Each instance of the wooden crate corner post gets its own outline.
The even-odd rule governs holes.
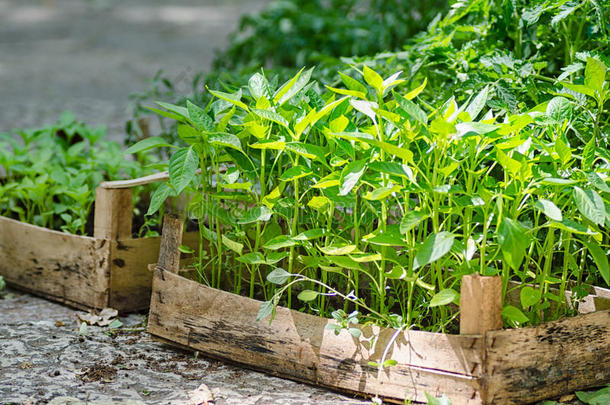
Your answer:
[[[502,329],[502,279],[498,276],[482,276],[477,273],[463,276],[461,285],[460,304],[460,333],[465,335],[474,334],[484,335],[487,331]]]
[[[155,269],[158,269],[168,271],[176,274],[179,272],[180,256],[179,248],[182,242],[182,238],[184,225],[184,220],[181,215],[173,214],[166,214],[163,219],[162,238],[159,255],[159,259]]]
[[[130,238],[132,230],[133,210],[132,192],[131,188],[113,188],[106,185],[106,183],[101,183],[96,190],[94,220],[94,237],[98,239],[103,239],[114,240]]]

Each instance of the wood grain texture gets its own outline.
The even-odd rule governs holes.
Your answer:
[[[201,351],[207,355],[236,362],[280,376],[344,391],[373,395],[379,390],[380,397],[425,401],[424,391],[434,395],[448,394],[455,404],[480,404],[479,377],[482,371],[483,339],[480,335],[470,336],[447,335],[415,331],[404,332],[397,340],[390,353],[390,358],[397,360],[399,364],[384,371],[378,385],[376,368],[368,366],[368,361],[378,361],[393,331],[370,326],[362,328],[362,338],[356,339],[344,331],[338,336],[324,326],[333,321],[278,307],[274,322],[255,321],[261,302],[207,287],[158,268],[155,272],[148,327],[151,334],[187,347]],[[380,335],[373,346],[370,341],[374,335]]]
[[[610,381],[610,309],[593,313],[546,323],[536,327],[488,332],[486,336],[486,366],[487,402],[493,404],[511,404],[531,402],[570,393],[575,390],[598,386]]]
[[[110,245],[109,241],[59,232],[21,222],[0,216],[0,273],[11,286],[79,308],[105,308],[108,303],[108,292],[110,273],[109,259],[110,255]]]
[[[159,256],[161,237],[129,239],[111,242],[110,258],[111,256],[110,295],[109,306],[123,312],[128,312],[141,310],[149,308],[153,273],[147,268],[149,264],[157,263]],[[198,232],[184,233],[181,243],[195,249],[198,242]]]
[[[163,226],[161,246],[160,249],[157,266],[162,269],[169,271],[173,273],[178,273],[180,266],[180,256],[179,247],[182,243],[182,239],[184,223],[184,219],[180,216],[173,214],[166,214],[163,219]]]
[[[113,189],[100,186],[96,188],[94,223],[94,237],[100,239],[114,240],[131,237],[133,209],[132,190],[128,188],[122,189]]]
[[[503,324],[501,315],[502,307],[502,280],[500,276],[488,277],[482,276],[477,273],[470,275],[466,275],[462,277],[460,298],[460,334],[484,334],[488,331],[502,329]]]

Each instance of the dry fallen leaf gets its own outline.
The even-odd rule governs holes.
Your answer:
[[[56,321],[55,323],[56,327],[62,327],[66,325],[64,323],[60,321]]]
[[[100,313],[96,315],[92,313],[81,313],[77,314],[78,318],[82,321],[90,325],[106,326],[110,324],[118,315],[118,310],[111,308],[104,308]]]
[[[189,398],[188,405],[214,405],[214,398],[212,393],[209,388],[205,384],[201,384],[198,388],[190,392],[189,393]]]

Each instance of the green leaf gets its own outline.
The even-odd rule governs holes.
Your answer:
[[[180,194],[190,183],[194,179],[199,163],[199,158],[193,146],[186,148],[182,148],[177,151],[171,156],[169,164],[169,173],[170,181],[175,190],[176,194]]]
[[[606,183],[597,173],[593,172],[586,172],[585,175],[591,184],[596,188],[601,191],[606,193],[610,193],[610,188]]]
[[[399,363],[396,360],[392,359],[388,359],[384,361],[383,366],[384,368],[388,368],[394,366],[395,366]]]
[[[108,324],[108,328],[111,329],[117,329],[122,327],[123,326],[123,322],[118,319],[114,319]]]
[[[357,262],[351,258],[347,256],[328,256],[328,260],[333,264],[342,268],[353,270],[363,270],[363,267]]]
[[[349,254],[356,250],[356,246],[351,244],[349,245],[332,245],[328,246],[318,247],[321,252],[327,255],[344,255]]]
[[[448,397],[443,394],[440,398],[438,398],[432,395],[427,392],[424,392],[427,400],[427,404],[430,405],[451,405],[451,401]]]
[[[281,105],[285,103],[305,87],[309,81],[311,77],[312,72],[314,68],[311,68],[303,73],[303,68],[291,79],[287,82],[278,90],[274,96],[274,103]]]
[[[454,236],[451,232],[442,231],[428,236],[424,242],[419,247],[416,254],[413,265],[414,269],[422,267],[428,264],[432,263],[441,258],[450,251],[454,241]]]
[[[208,136],[208,142],[215,146],[219,146],[228,147],[243,152],[242,148],[241,143],[238,137],[229,133],[218,132],[214,133],[210,133]]]
[[[410,117],[424,125],[427,125],[428,121],[427,115],[418,105],[406,98],[396,93],[395,95],[397,100],[399,104],[402,108]]]
[[[188,254],[192,254],[196,251],[188,246],[184,245],[180,245],[178,248],[178,250],[182,253]]]
[[[509,157],[499,149],[496,149],[496,156],[498,161],[502,166],[505,170],[514,175],[518,174],[521,168],[521,163]]]
[[[506,305],[502,310],[502,316],[506,319],[515,323],[521,324],[529,322],[529,318],[519,309],[515,307],[510,305]]]
[[[563,220],[562,214],[560,209],[551,201],[544,199],[540,199],[534,203],[534,207],[539,210],[543,213],[550,219],[560,222]]]
[[[241,255],[244,247],[244,245],[229,238],[224,234],[222,234],[221,237],[222,243],[229,249],[240,255]]]
[[[298,154],[306,158],[311,159],[315,159],[321,162],[328,167],[325,157],[324,150],[320,147],[316,145],[306,143],[296,142],[290,142],[286,144],[286,149]]]
[[[314,172],[310,169],[301,165],[296,166],[292,167],[285,171],[280,177],[280,181],[292,181],[309,175]]]
[[[277,150],[284,150],[285,148],[286,143],[283,141],[275,140],[262,140],[260,141],[249,145],[251,148],[265,150],[270,150],[268,149]]]
[[[341,80],[346,87],[351,90],[356,91],[360,93],[366,94],[367,92],[367,88],[361,83],[357,80],[341,72],[339,72],[339,73]]]
[[[231,94],[219,91],[210,90],[208,89],[210,93],[216,97],[226,101],[243,109],[249,111],[247,105],[240,101],[242,95],[241,90],[235,93]]]
[[[307,302],[311,301],[316,299],[319,294],[318,292],[311,290],[303,290],[298,294],[297,298],[302,301]]]
[[[594,223],[598,225],[604,224],[605,220],[605,208],[603,200],[599,194],[595,191],[590,189],[584,190],[576,186],[575,185],[573,192],[573,197],[577,207],[581,214]]]
[[[259,221],[269,221],[272,215],[272,211],[268,207],[264,206],[260,206],[248,210],[244,216],[237,222],[240,224],[246,224],[253,223]]]
[[[189,118],[188,110],[184,107],[168,103],[157,101],[155,103],[163,108],[176,115],[180,118],[177,120],[181,121],[184,119],[188,120]],[[154,111],[158,113],[158,110]],[[173,117],[168,117],[171,118]]]
[[[291,237],[287,235],[279,235],[264,243],[263,248],[271,250],[276,250],[287,247],[291,247],[297,245],[297,242]]]
[[[583,402],[588,405],[606,405],[610,404],[610,386],[599,390],[591,392],[576,391],[575,393],[579,400]]]
[[[315,229],[310,229],[306,231],[302,232],[294,237],[293,239],[298,241],[302,241],[316,239],[321,237],[327,234],[327,233],[326,229],[322,228],[313,228]]]
[[[251,96],[256,100],[267,95],[268,95],[269,84],[267,80],[263,75],[259,73],[255,73],[255,74],[251,76],[248,82],[248,86]]]
[[[276,269],[269,273],[266,278],[270,283],[278,285],[281,285],[285,283],[291,275],[290,273],[285,270],[281,268],[276,268]]]
[[[585,76],[584,85],[593,90],[597,92],[601,95],[603,91],[603,85],[605,80],[606,72],[607,68],[603,62],[597,59],[592,57],[588,57],[587,60],[585,70]]]
[[[459,300],[460,294],[452,289],[443,289],[437,293],[433,296],[430,302],[430,307],[442,306],[447,305],[451,303],[459,304]]]
[[[585,170],[589,170],[592,166],[595,160],[596,156],[596,141],[594,136],[592,136],[583,149],[582,156],[582,168]]]
[[[169,184],[163,183],[152,193],[151,198],[150,204],[146,215],[152,215],[158,211],[168,197],[172,195],[174,191]]]
[[[262,303],[260,308],[258,312],[256,320],[259,321],[273,314],[275,310],[275,306],[273,302],[271,301],[266,301]]]
[[[400,232],[405,234],[411,230],[429,216],[429,215],[420,211],[407,211],[403,217],[400,224]]]
[[[257,109],[253,109],[253,112],[260,117],[269,120],[278,124],[284,127],[289,130],[290,130],[289,126],[289,122],[281,115],[273,111],[267,110]]]
[[[214,123],[210,116],[201,108],[193,103],[189,100],[186,101],[187,111],[190,119],[193,123],[199,130],[212,131],[214,130]]]
[[[125,154],[132,154],[159,147],[170,147],[175,148],[175,146],[167,143],[167,141],[161,137],[149,137],[144,139],[129,147],[125,152]]]
[[[336,93],[350,96],[363,99],[366,99],[366,93],[358,91],[345,89],[337,88],[332,87],[327,85],[326,87],[330,90]]]
[[[489,95],[489,86],[484,86],[486,87],[477,94],[477,95],[468,106],[465,110],[469,115],[471,122],[475,120],[485,106]]]
[[[409,100],[412,100],[420,94],[425,88],[427,84],[427,78],[424,78],[424,80],[421,85],[416,88],[405,95],[405,98]]]
[[[391,187],[380,187],[376,188],[371,191],[367,192],[363,197],[368,200],[375,201],[381,200],[386,198],[392,194],[401,190],[403,188],[399,185],[395,185]]]
[[[257,264],[266,264],[266,260],[262,253],[258,252],[251,252],[246,254],[245,254],[237,258],[238,261],[242,263],[254,265]]]
[[[413,182],[416,181],[414,177],[413,172],[410,167],[404,164],[393,162],[386,162],[376,161],[368,163],[368,168],[375,171],[402,177],[407,178]]]
[[[534,288],[530,286],[524,286],[520,292],[520,300],[522,307],[526,309],[538,303],[542,296],[542,291]]]
[[[341,180],[339,191],[339,195],[346,195],[350,193],[357,184],[362,176],[366,170],[366,166],[368,159],[364,159],[351,162],[343,168],[341,175]]]
[[[601,275],[608,286],[610,286],[610,266],[608,260],[608,255],[597,243],[582,239],[583,245],[587,247],[593,258],[596,265],[597,269]]]
[[[499,227],[498,232],[498,240],[505,262],[514,270],[518,270],[523,260],[530,241],[525,229],[519,222],[507,217],[504,217]]]
[[[546,115],[556,122],[560,123],[571,118],[572,112],[572,106],[571,102],[567,99],[563,97],[555,97],[549,101],[546,111]]]
[[[323,196],[315,196],[308,202],[308,206],[316,210],[320,211],[324,209],[330,204],[330,200],[327,197]]]
[[[376,72],[370,68],[366,65],[364,65],[363,70],[363,74],[365,81],[375,89],[380,94],[383,90],[383,78]]]

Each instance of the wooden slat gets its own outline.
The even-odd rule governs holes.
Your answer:
[[[610,309],[580,316],[547,323],[536,327],[490,332],[487,335],[486,367],[489,397],[489,403],[499,404],[532,402],[569,393],[579,389],[598,386],[610,381]]]
[[[266,320],[259,322],[255,320],[261,302],[207,287],[158,268],[155,272],[148,327],[151,334],[203,352],[207,355],[233,361],[277,375],[345,391],[374,395],[379,390],[379,396],[397,399],[406,398],[421,401],[425,400],[424,392],[449,395],[454,404],[479,404],[480,400],[478,376],[481,372],[482,336],[461,336],[409,331],[398,338],[389,356],[400,363],[381,374],[381,384],[377,385],[377,369],[367,365],[368,361],[378,361],[393,331],[365,326],[361,339],[354,338],[345,331],[338,336],[324,327],[332,321],[279,307],[273,324]],[[376,334],[380,336],[371,347],[370,338]]]
[[[148,269],[148,265],[157,262],[159,255],[161,237],[129,239],[111,242],[110,306],[122,312],[136,311],[148,308],[150,300],[152,277],[152,273]],[[182,243],[194,249],[197,247],[199,232],[190,232],[184,234]]]
[[[460,334],[480,334],[484,335],[487,331],[502,329],[503,324],[501,315],[502,307],[502,278],[498,276],[488,277],[482,276],[477,273],[463,276],[461,284],[460,303]]]
[[[24,223],[4,217],[0,217],[0,273],[9,285],[17,288],[80,308],[86,307],[101,308],[107,306],[108,300],[109,262],[110,242],[103,240],[98,240],[94,238],[63,233]]]
[[[131,237],[132,227],[132,207],[133,203],[132,198],[132,190],[128,188],[124,189],[112,189],[99,186],[96,190],[94,221],[94,237],[100,239],[116,240]]]

